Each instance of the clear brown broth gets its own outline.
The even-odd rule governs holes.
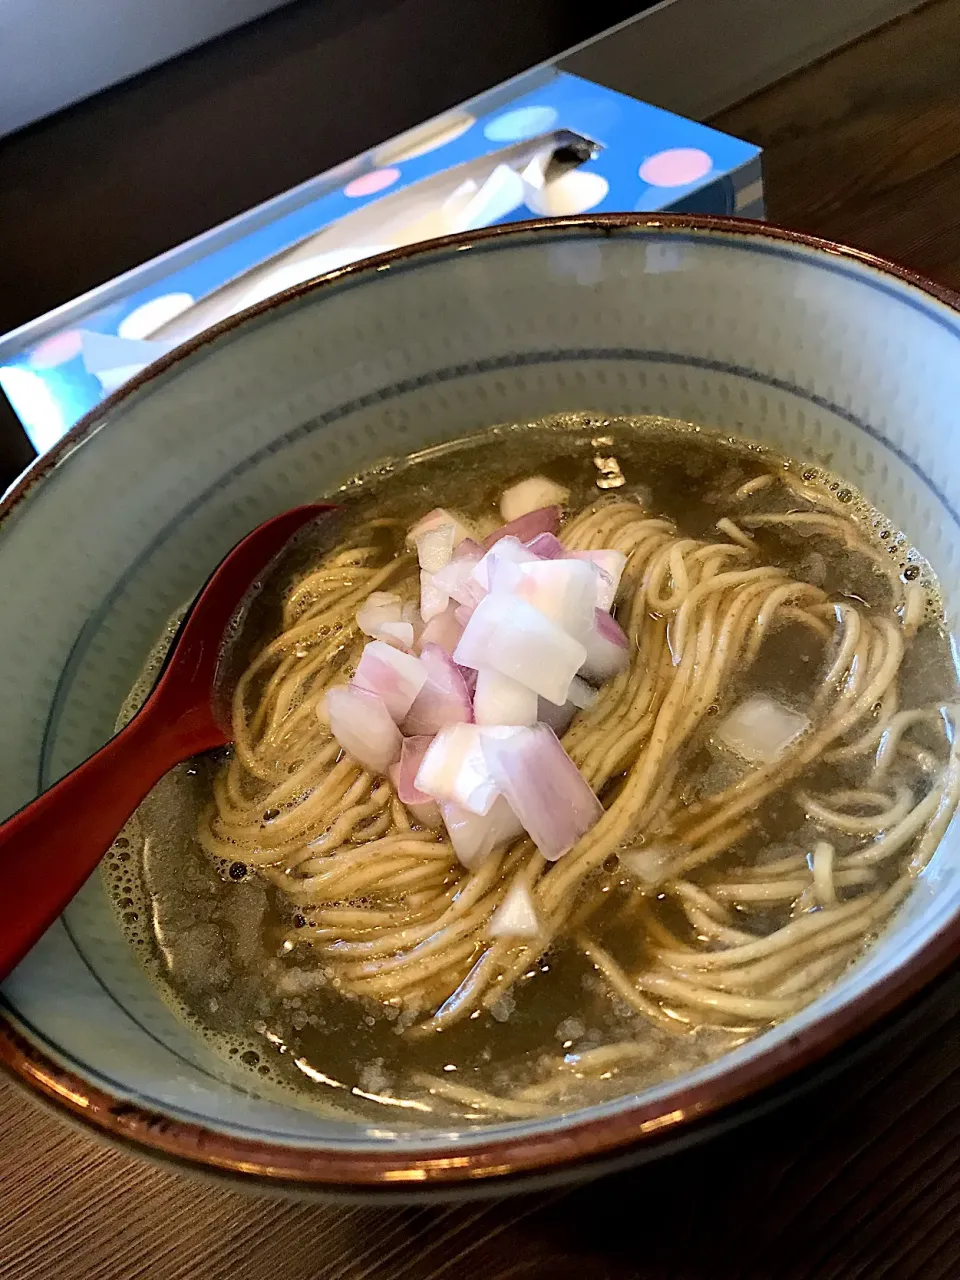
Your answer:
[[[578,1083],[575,1072],[561,1106],[577,1106],[645,1088],[710,1061],[759,1030],[753,1026],[695,1024],[673,1035],[631,1011],[611,994],[583,955],[563,943],[550,950],[490,1012],[425,1040],[405,1036],[405,1014],[345,997],[327,984],[317,986],[308,958],[283,952],[282,937],[296,922],[296,908],[239,864],[215,864],[194,839],[199,812],[208,801],[217,758],[203,758],[175,769],[149,796],[105,863],[104,872],[122,927],[164,996],[255,1089],[283,1092],[303,1103],[402,1124],[444,1124],[452,1113],[409,1082],[413,1070],[445,1075],[496,1095],[535,1077],[545,1061],[629,1037],[638,1042],[638,1057],[629,1072]],[[957,683],[934,580],[926,563],[889,522],[831,473],[773,456],[754,445],[657,419],[599,421],[582,416],[498,429],[358,478],[333,496],[346,504],[346,528],[372,513],[401,515],[407,523],[435,506],[450,506],[491,527],[499,520],[497,505],[502,488],[525,474],[541,472],[569,487],[573,511],[613,493],[634,496],[692,537],[715,537],[716,520],[730,513],[729,494],[752,477],[786,468],[802,476],[831,512],[844,511],[904,573],[928,586],[928,613],[909,650],[901,679],[905,702],[924,705],[957,697]],[[828,537],[762,529],[756,532],[764,560],[816,581],[831,595],[890,610],[890,586],[864,556],[842,550]],[[723,710],[745,695],[762,692],[801,708],[813,695],[822,654],[807,629],[790,623],[773,631],[741,686],[727,690]],[[758,827],[738,849],[738,860],[762,860],[808,846],[812,834],[791,795],[777,794],[763,806]],[[603,890],[609,897],[592,924],[593,933],[628,969],[642,963],[647,942],[635,928],[618,921],[617,902],[639,890],[630,876],[607,876]],[[712,748],[707,731],[695,742],[686,799],[693,800],[729,783],[737,766]],[[822,763],[809,770],[800,783],[819,792],[863,781]],[[789,918],[789,907],[750,912],[749,928],[769,932]],[[681,934],[688,925],[662,896],[653,903],[670,929]],[[132,696],[131,705],[148,689],[159,658],[158,650]],[[902,872],[909,850],[883,873],[889,880]],[[765,494],[764,510],[790,500]],[[384,558],[399,549],[385,534]]]

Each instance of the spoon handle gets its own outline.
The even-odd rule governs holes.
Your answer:
[[[0,981],[12,970],[77,893],[143,798],[167,771],[190,754],[180,734],[144,708],[100,750],[0,826]]]

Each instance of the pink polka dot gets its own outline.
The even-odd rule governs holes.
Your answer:
[[[650,185],[660,187],[671,187],[685,185],[704,177],[711,169],[713,164],[711,157],[704,151],[694,148],[677,148],[662,151],[647,158],[640,167],[639,176]]]
[[[52,369],[67,362],[80,354],[82,346],[81,334],[77,331],[67,331],[54,335],[40,343],[30,355],[29,362],[32,367],[38,369]]]
[[[357,198],[375,194],[387,188],[397,181],[401,175],[398,168],[386,168],[378,170],[374,170],[355,179],[345,186],[343,190],[345,195],[352,198]]]

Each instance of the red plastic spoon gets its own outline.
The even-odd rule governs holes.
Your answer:
[[[232,549],[210,577],[181,624],[155,686],[137,714],[103,748],[0,826],[0,981],[12,970],[80,889],[144,797],[169,769],[197,754],[229,743],[232,733],[219,712],[218,681],[225,642],[233,622],[257,578],[302,527],[332,507],[315,504],[292,509],[260,525]]]

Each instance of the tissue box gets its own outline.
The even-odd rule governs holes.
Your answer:
[[[281,195],[0,338],[0,384],[36,448],[42,453],[100,400],[165,351],[229,315],[290,286],[386,249],[444,234],[537,216],[562,216],[592,211],[665,210],[763,217],[760,149],[575,76],[544,67],[530,72]]]

